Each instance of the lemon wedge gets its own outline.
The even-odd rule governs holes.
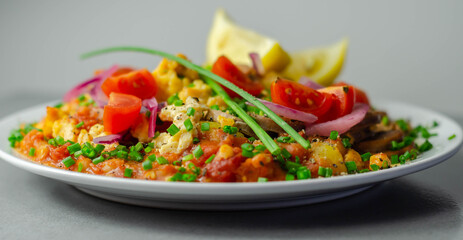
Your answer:
[[[307,76],[321,85],[328,86],[332,84],[340,72],[347,52],[348,42],[347,38],[345,38],[340,41],[330,46],[304,50],[290,54],[292,62],[281,72],[283,76],[297,81],[302,76]]]
[[[258,53],[262,60],[262,63],[266,71],[282,71],[290,62],[290,58],[288,54],[280,45],[276,40],[259,34],[251,30],[249,30],[235,24],[226,13],[223,9],[218,9],[215,14],[212,26],[208,37],[206,49],[206,64],[212,65],[219,56],[224,55],[230,59],[234,64],[244,64],[250,66],[252,63],[248,53],[254,52]]]

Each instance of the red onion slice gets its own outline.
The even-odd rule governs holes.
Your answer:
[[[249,54],[250,57],[253,65],[253,67],[258,75],[261,76],[263,76],[265,73],[265,69],[262,62],[261,58],[260,58],[258,53],[257,53],[254,52]]]
[[[347,132],[351,128],[363,120],[366,114],[369,109],[369,105],[361,103],[356,103],[351,113],[344,116],[331,121],[326,122],[317,124],[309,125],[306,128],[306,135],[308,136],[316,134],[322,136],[329,136],[332,131],[336,131],[340,134]]]
[[[151,112],[149,120],[149,128],[148,137],[152,138],[153,137],[155,136],[156,120],[158,108],[158,104],[155,98],[154,97],[150,99],[146,99],[142,101],[142,106],[149,110]]]
[[[303,76],[299,79],[298,83],[302,84],[313,89],[317,90],[325,87],[317,83],[311,79],[305,76]]]
[[[309,113],[304,112],[294,109],[278,104],[260,99],[257,99],[261,102],[271,110],[278,115],[289,118],[290,119],[296,120],[304,122],[308,124],[315,122],[318,118],[314,115]],[[248,102],[247,103],[248,105],[252,105],[253,106],[254,105]]]
[[[115,65],[110,68],[109,69],[104,71],[96,76],[74,87],[65,94],[63,98],[63,101],[68,102],[84,93],[89,93],[93,96],[91,97],[94,98],[93,94],[94,95],[98,94],[97,99],[94,99],[97,103],[100,98],[99,93],[95,90],[93,89],[98,88],[99,88],[102,94],[101,88],[101,85],[105,79],[112,75],[116,70],[117,72],[118,67],[119,66]],[[106,97],[104,93],[103,94]]]
[[[103,107],[108,104],[108,99],[106,95],[104,93],[101,88],[101,86],[106,79],[110,77],[117,71],[119,67],[116,65],[114,65],[110,68],[102,72],[99,81],[95,82],[94,86],[90,92],[92,99],[96,102],[98,106]]]
[[[97,144],[111,144],[120,141],[125,133],[121,133],[117,134],[113,134],[105,136],[99,137],[93,139],[93,142]]]

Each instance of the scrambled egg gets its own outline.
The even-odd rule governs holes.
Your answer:
[[[179,128],[179,132],[172,136],[168,133],[161,133],[158,137],[153,140],[153,142],[161,154],[174,153],[180,153],[184,151],[193,144],[193,138],[198,135],[198,130],[200,127],[200,120],[207,111],[207,107],[199,102],[196,98],[188,97],[186,100],[184,105],[180,106],[169,105],[162,109],[158,117],[163,121],[171,121]],[[193,126],[192,130],[188,131],[185,127],[184,123],[186,119],[190,119]],[[190,108],[196,109],[193,116],[188,116],[186,111]]]

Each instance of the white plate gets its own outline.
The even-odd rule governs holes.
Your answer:
[[[258,209],[293,206],[330,200],[351,195],[367,189],[377,183],[413,173],[433,166],[449,158],[458,151],[462,143],[463,132],[461,128],[456,122],[441,114],[419,107],[396,102],[386,101],[376,105],[378,109],[386,110],[391,118],[402,118],[409,119],[413,125],[428,125],[435,121],[439,122],[439,126],[431,131],[439,135],[430,139],[435,147],[423,154],[416,160],[401,166],[381,171],[322,179],[313,179],[300,181],[255,183],[198,183],[176,182],[163,182],[116,178],[92,175],[58,169],[40,165],[14,156],[7,140],[11,130],[17,128],[20,123],[39,121],[45,114],[45,105],[36,106],[11,115],[0,121],[0,157],[12,164],[27,171],[70,184],[87,193],[106,199],[131,204],[154,207],[182,209],[213,210]],[[452,134],[457,134],[455,139],[447,140]]]

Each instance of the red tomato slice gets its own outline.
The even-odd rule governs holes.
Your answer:
[[[118,73],[121,75],[114,75],[103,82],[102,87],[103,92],[108,96],[113,92],[128,94],[136,96],[142,99],[146,99],[151,98],[155,96],[157,92],[157,85],[155,80],[151,73],[146,69],[142,69],[138,70],[125,73]]]
[[[116,72],[113,73],[112,76],[117,76],[127,73],[136,70],[130,67],[121,67],[117,69]],[[105,70],[103,69],[99,69],[94,72],[94,74],[95,76],[103,72]]]
[[[103,116],[104,126],[106,132],[115,133],[119,133],[130,128],[137,118],[139,114],[142,104],[141,99],[135,96],[131,95],[113,92],[109,96],[109,100],[108,104],[104,108],[104,112]]]
[[[332,86],[317,90],[320,92],[333,94],[334,98],[333,103],[329,111],[323,116],[319,118],[318,122],[322,122],[332,120],[343,116],[348,114],[352,112],[356,94],[353,86]]]
[[[369,100],[367,94],[362,90],[354,86],[352,87],[354,87],[355,95],[356,95],[355,102],[358,103],[365,103],[369,105]],[[353,86],[344,82],[339,82],[332,85],[335,86]]]
[[[235,65],[225,56],[220,56],[213,65],[211,71],[215,74],[225,79],[254,96],[256,96],[260,94],[264,88],[262,84],[257,81],[253,81],[247,76],[239,70],[239,68]],[[224,87],[225,91],[232,97],[239,97],[239,95],[229,89]]]
[[[324,115],[331,107],[333,98],[332,94],[328,93],[325,94],[296,82],[291,81],[283,79],[278,79],[272,83],[271,88],[271,96],[273,102],[287,107],[295,109],[313,114],[318,117]]]

